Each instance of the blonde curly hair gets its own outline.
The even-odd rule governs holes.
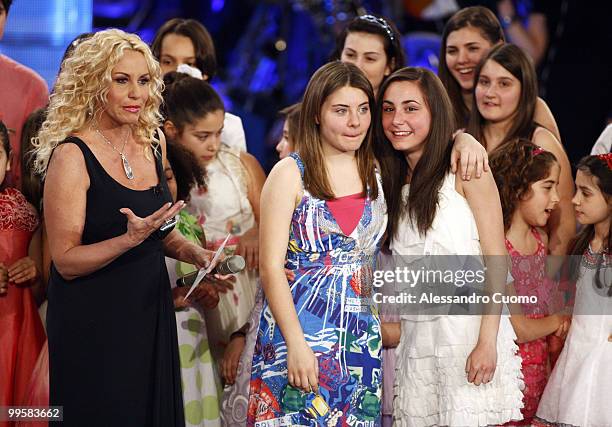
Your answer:
[[[112,79],[111,71],[123,56],[126,50],[133,50],[143,54],[147,64],[150,77],[148,100],[141,111],[137,125],[132,129],[135,137],[145,142],[145,149],[150,146],[157,140],[155,132],[162,122],[162,117],[158,111],[162,100],[163,82],[159,65],[148,47],[138,36],[116,29],[109,29],[97,33],[78,44],[73,53],[64,61],[50,97],[47,116],[37,137],[32,139],[35,150],[35,171],[44,177],[52,153],[56,146],[71,134],[83,129],[94,121],[103,112]]]

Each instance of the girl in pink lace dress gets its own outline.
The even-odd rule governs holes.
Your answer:
[[[506,235],[505,243],[512,262],[511,273],[514,280],[514,289],[518,295],[532,297],[530,303],[521,304],[522,315],[513,310],[513,324],[519,338],[519,353],[522,359],[522,370],[525,386],[523,393],[523,421],[510,423],[508,425],[530,425],[547,382],[548,374],[548,353],[546,336],[554,332],[562,334],[567,326],[559,316],[546,316],[553,311],[553,281],[548,278],[546,269],[548,237],[545,228],[552,211],[556,208],[559,201],[557,189],[560,171],[559,165],[554,155],[526,140],[518,140],[500,147],[491,154],[490,162],[501,197]],[[526,319],[542,319],[536,322]]]
[[[30,287],[39,285],[41,276],[38,264],[39,240],[32,238],[39,225],[38,214],[34,208],[17,189],[5,186],[5,176],[10,170],[10,149],[7,129],[0,120],[0,406],[15,406],[24,405],[27,390],[37,358],[45,341],[45,334]]]

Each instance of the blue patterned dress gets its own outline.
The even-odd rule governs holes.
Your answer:
[[[343,233],[324,200],[313,197],[305,190],[301,201],[293,213],[285,267],[294,271],[296,280],[288,282],[305,338],[317,357],[319,366],[319,395],[304,393],[288,384],[287,373],[287,347],[266,300],[263,309],[253,359],[249,403],[248,425],[263,426],[294,426],[337,425],[380,426],[381,382],[381,350],[382,346],[379,317],[372,300],[372,277],[375,260],[387,222],[386,209],[380,178],[377,172],[378,198],[374,201],[367,196],[362,216],[357,226],[349,236]],[[298,155],[294,153],[290,156],[296,161],[303,179],[304,166]]]

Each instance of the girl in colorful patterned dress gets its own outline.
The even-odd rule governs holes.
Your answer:
[[[40,235],[36,235],[39,224],[39,218],[36,210],[17,189],[5,186],[6,173],[10,170],[10,148],[8,130],[0,120],[0,350],[0,406],[15,406],[24,405],[29,384],[38,356],[45,340],[45,335],[31,287],[40,285]]]
[[[576,185],[577,189],[573,199],[577,220],[584,226],[570,247],[569,279],[577,284],[572,322],[566,342],[544,391],[537,413],[538,421],[535,425],[596,427],[594,426],[610,426],[612,421],[612,406],[609,399],[612,393],[612,297],[612,153],[584,157],[577,165]]]
[[[282,160],[274,167],[262,191],[261,242],[260,274],[265,297],[253,360],[247,425],[265,426],[282,425],[351,425],[374,426],[380,424],[381,371],[381,340],[379,320],[372,303],[372,271],[386,223],[386,209],[379,176],[376,171],[369,129],[374,98],[370,83],[355,65],[333,62],[323,66],[313,75],[304,95],[297,136],[299,153]],[[288,280],[283,267],[295,271],[295,280]]]
[[[505,244],[511,258],[515,292],[519,295],[537,298],[537,302],[521,304],[521,313],[512,313],[511,319],[519,340],[519,353],[522,359],[522,370],[525,387],[523,391],[523,420],[510,424],[530,426],[548,378],[548,347],[546,337],[554,332],[563,334],[565,326],[558,315],[546,316],[556,310],[552,302],[556,300],[552,281],[547,274],[548,237],[545,228],[549,218],[559,201],[557,190],[560,168],[555,156],[525,139],[508,143],[496,150],[490,158],[490,163],[500,195],[503,213],[506,236]],[[525,321],[522,314],[531,319],[542,319],[534,322]]]

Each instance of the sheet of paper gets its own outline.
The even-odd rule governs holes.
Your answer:
[[[219,258],[227,242],[231,236],[231,233],[229,233],[223,242],[219,247],[216,252],[208,267],[200,269],[197,276],[188,292],[184,298],[185,301],[199,284],[206,275],[209,274],[216,262]]]

